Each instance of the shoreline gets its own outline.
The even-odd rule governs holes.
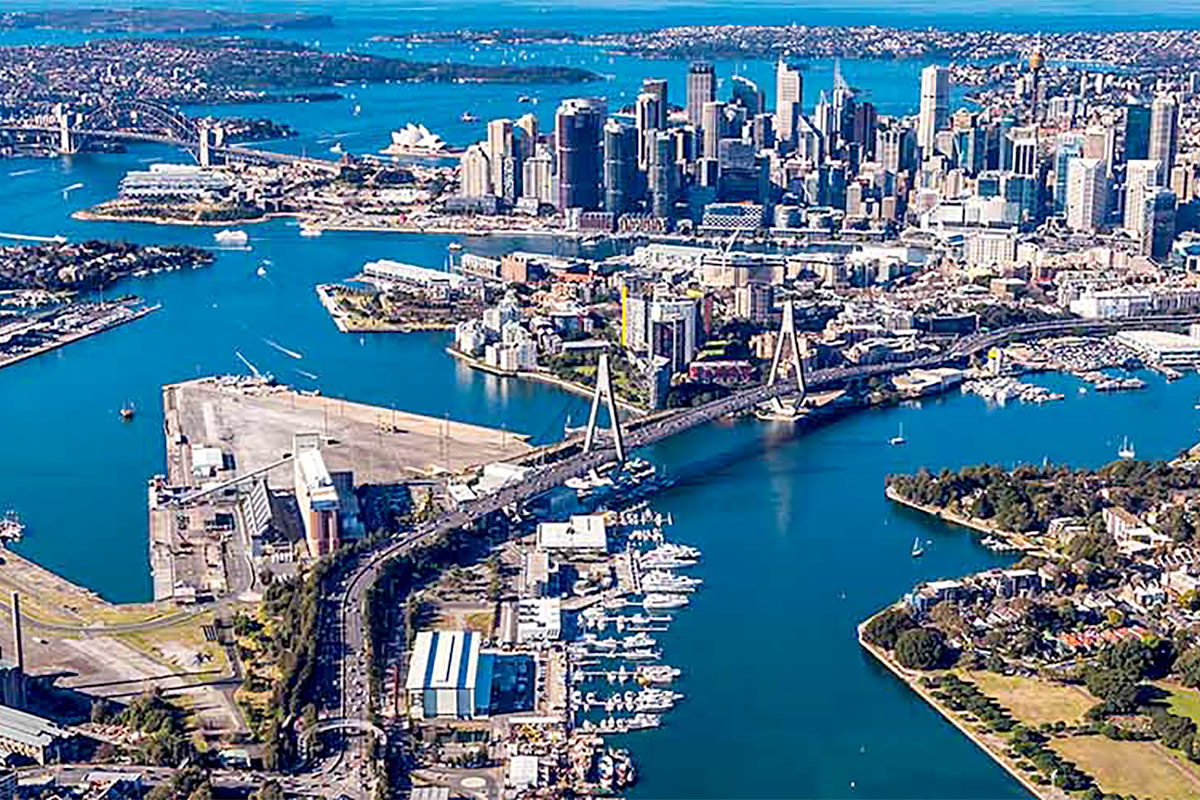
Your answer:
[[[66,346],[135,321],[161,308],[161,303],[136,310],[131,316],[110,322],[98,328],[92,329],[69,335],[20,354],[0,360],[0,369],[8,367],[29,359]]]
[[[863,633],[865,626],[881,612],[877,612],[857,626],[857,636],[859,644],[903,683],[956,728],[969,740],[990,757],[1015,779],[1038,800],[1067,800],[1070,796],[1059,790],[1034,783],[1030,778],[1007,759],[1004,754],[993,750],[978,732],[973,729],[950,709],[943,706],[928,689],[920,684],[919,675],[911,674],[893,661],[888,654],[865,640]]]
[[[323,306],[339,331],[343,333],[393,333],[404,334],[425,332],[454,331],[454,323],[384,323],[372,326],[357,324],[349,319],[347,315],[336,307],[336,301],[331,290],[341,288],[339,284],[319,284],[314,288]]]
[[[1003,539],[1023,553],[1030,553],[1042,550],[1041,546],[1035,544],[1024,535],[1008,531],[976,518],[959,514],[937,506],[924,505],[904,497],[891,486],[885,486],[885,498],[898,504],[933,517],[947,523],[970,529],[978,533]]]
[[[448,344],[443,350],[454,358],[465,363],[471,368],[500,377],[530,380],[554,386],[577,395],[590,398],[594,393],[594,388],[559,378],[545,373],[517,370],[511,371],[493,367],[478,359],[462,352]],[[648,415],[651,411],[618,398],[616,402],[618,408],[639,416]]]

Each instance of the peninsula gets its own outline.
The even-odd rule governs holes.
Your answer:
[[[1200,770],[1194,743],[1200,699],[1200,645],[1194,632],[1200,619],[1196,502],[1200,498],[1199,447],[1170,462],[1121,460],[1093,470],[1057,466],[1002,468],[986,465],[933,475],[927,471],[888,478],[888,498],[995,537],[1011,538],[1026,554],[1012,569],[992,569],[963,578],[921,582],[900,602],[866,621],[859,629],[862,645],[1040,798],[1062,798],[1070,791],[1087,798],[1120,796],[1200,798]]]

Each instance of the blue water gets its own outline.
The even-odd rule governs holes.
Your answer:
[[[686,480],[655,504],[675,515],[677,538],[703,547],[705,588],[662,640],[668,661],[686,669],[680,687],[689,697],[659,730],[630,737],[643,777],[632,794],[643,798],[725,797],[1025,798],[1014,781],[859,651],[853,625],[918,582],[1005,563],[964,534],[888,505],[881,494],[886,473],[973,463],[1053,460],[1092,465],[1111,459],[1121,436],[1130,435],[1143,457],[1168,457],[1196,438],[1195,377],[1126,395],[1077,394],[1073,380],[1047,375],[1039,380],[1068,394],[1062,403],[990,409],[975,397],[948,396],[915,409],[864,412],[798,438],[779,426],[747,422],[716,424],[660,445],[650,455]],[[0,508],[16,507],[30,528],[20,552],[116,601],[146,600],[151,594],[146,551],[145,479],[164,468],[159,392],[162,384],[204,374],[245,371],[234,351],[286,381],[332,395],[527,432],[539,443],[556,438],[568,413],[579,420],[584,401],[547,387],[507,381],[470,371],[444,355],[445,334],[353,336],[338,333],[313,294],[313,284],[350,277],[366,259],[388,257],[437,267],[444,259],[449,237],[337,233],[306,240],[289,221],[247,226],[251,251],[220,251],[213,268],[128,281],[120,286],[164,307],[141,321],[0,372],[0,415],[7,421],[0,470]],[[838,5],[589,3],[561,4],[285,4],[273,0],[222,7],[328,9],[342,23],[335,30],[302,33],[331,47],[399,54],[397,45],[367,43],[370,33],[476,25],[606,28],[717,21],[966,25],[977,6],[966,2]],[[386,145],[389,131],[408,121],[422,121],[457,145],[480,138],[484,128],[457,120],[464,109],[486,118],[529,111],[515,97],[534,93],[541,121],[548,126],[555,104],[578,87],[384,86],[345,88],[356,96],[336,103],[242,107],[238,112],[271,116],[294,125],[301,136],[272,146],[322,154],[338,134],[348,150],[368,153]],[[124,155],[0,163],[7,201],[0,205],[0,231],[211,245],[212,230],[73,221],[69,213],[111,196],[125,170],[181,156],[159,148],[136,148]],[[1149,27],[1187,24],[1190,5],[1157,3],[1131,18],[1117,2],[1072,2],[1010,5],[984,20],[989,26],[1051,29],[1073,25]],[[606,57],[582,47],[531,49],[533,62],[581,64],[613,77],[585,91],[607,95],[613,108],[629,100],[645,75],[669,77],[674,101],[683,101],[683,63]],[[918,62],[845,62],[842,71],[886,113],[907,113],[916,105]],[[513,60],[516,52],[424,48],[412,57]],[[771,64],[725,62],[719,74],[747,74],[771,92]],[[810,105],[831,80],[831,63],[810,63],[804,89]],[[0,43],[79,40],[76,33],[22,31],[0,34]],[[116,411],[131,399],[140,411],[131,425],[119,422]],[[914,535],[932,540],[923,559],[907,556]],[[902,420],[910,445],[900,449],[885,444]],[[301,361],[283,357],[266,338],[304,355]],[[537,245],[475,241],[471,249]],[[254,273],[263,258],[273,261],[265,278]],[[8,7],[41,7],[41,2],[17,0]]]

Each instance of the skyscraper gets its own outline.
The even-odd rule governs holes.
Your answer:
[[[1066,223],[1071,229],[1083,232],[1094,232],[1102,226],[1107,212],[1107,176],[1104,162],[1098,159],[1072,158],[1067,168]]]
[[[687,116],[689,124],[700,128],[703,123],[703,108],[705,103],[713,102],[716,98],[716,81],[714,67],[710,62],[698,61],[692,63],[689,67],[687,78]]]
[[[717,101],[705,103],[702,112],[703,145],[702,154],[704,158],[713,159],[718,158],[719,140],[725,136],[725,103]]]
[[[563,101],[556,112],[555,129],[556,162],[559,183],[558,208],[564,210],[571,208],[595,209],[601,205],[602,134],[606,113],[605,101],[595,98],[571,98]]]
[[[1179,126],[1179,109],[1173,98],[1166,95],[1160,95],[1154,99],[1151,107],[1148,158],[1160,162],[1160,183],[1165,184],[1172,170],[1178,146]]]
[[[1149,148],[1151,112],[1149,108],[1143,105],[1132,104],[1125,107],[1124,159],[1129,160],[1146,160],[1149,156]]]
[[[751,118],[760,113],[764,110],[764,102],[763,93],[756,83],[740,75],[734,75],[731,80],[731,104],[739,106],[745,110],[747,117]]]
[[[659,126],[659,101],[657,96],[649,92],[642,92],[638,97],[635,104],[635,122],[638,141],[638,164],[640,169],[644,171],[648,168],[651,150],[655,131],[664,129]]]
[[[797,119],[802,113],[803,78],[799,68],[791,65],[780,59],[776,67],[775,130],[778,141],[788,146],[793,145]]]
[[[669,107],[668,102],[668,82],[664,79],[644,79],[642,85],[642,92],[655,98],[657,105],[658,115],[653,126],[660,130],[665,130],[668,124]]]
[[[1140,245],[1141,253],[1156,260],[1163,260],[1169,255],[1175,236],[1177,200],[1175,194],[1168,189],[1159,187],[1152,190],[1142,198]]]
[[[1084,143],[1082,137],[1073,133],[1063,133],[1058,136],[1055,154],[1055,180],[1053,196],[1054,213],[1059,214],[1064,213],[1066,202],[1068,175],[1068,168],[1071,161],[1084,156],[1083,147]]]
[[[1160,163],[1155,160],[1140,159],[1127,162],[1125,180],[1123,227],[1139,235],[1143,233],[1143,199],[1154,193],[1159,183]]]
[[[623,124],[615,119],[609,119],[605,124],[603,137],[604,149],[604,209],[616,216],[630,209],[634,200],[637,171],[637,133],[635,129]]]
[[[463,196],[475,198],[489,196],[493,194],[491,169],[488,156],[483,144],[477,143],[468,147],[461,157],[460,164],[460,191]]]
[[[945,128],[949,118],[949,71],[944,67],[937,65],[929,65],[922,70],[918,124],[918,146],[925,155],[933,152],[937,132]]]
[[[658,131],[654,136],[648,175],[651,207],[652,212],[656,217],[667,218],[672,217],[678,186],[678,168],[676,160],[676,147],[675,138],[670,132]]]
[[[516,126],[521,132],[519,150],[522,159],[531,157],[535,155],[539,132],[539,124],[536,115],[528,113],[519,118],[516,122]]]
[[[509,119],[496,119],[489,122],[487,128],[487,152],[491,175],[492,190],[495,195],[510,203],[514,202],[519,195],[520,169],[515,143],[513,122]]]

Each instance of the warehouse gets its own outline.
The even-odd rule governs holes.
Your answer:
[[[408,666],[406,694],[410,717],[417,719],[473,719],[488,716],[491,702],[493,655],[480,653],[482,638],[478,633],[466,631],[422,631],[417,635]]]

